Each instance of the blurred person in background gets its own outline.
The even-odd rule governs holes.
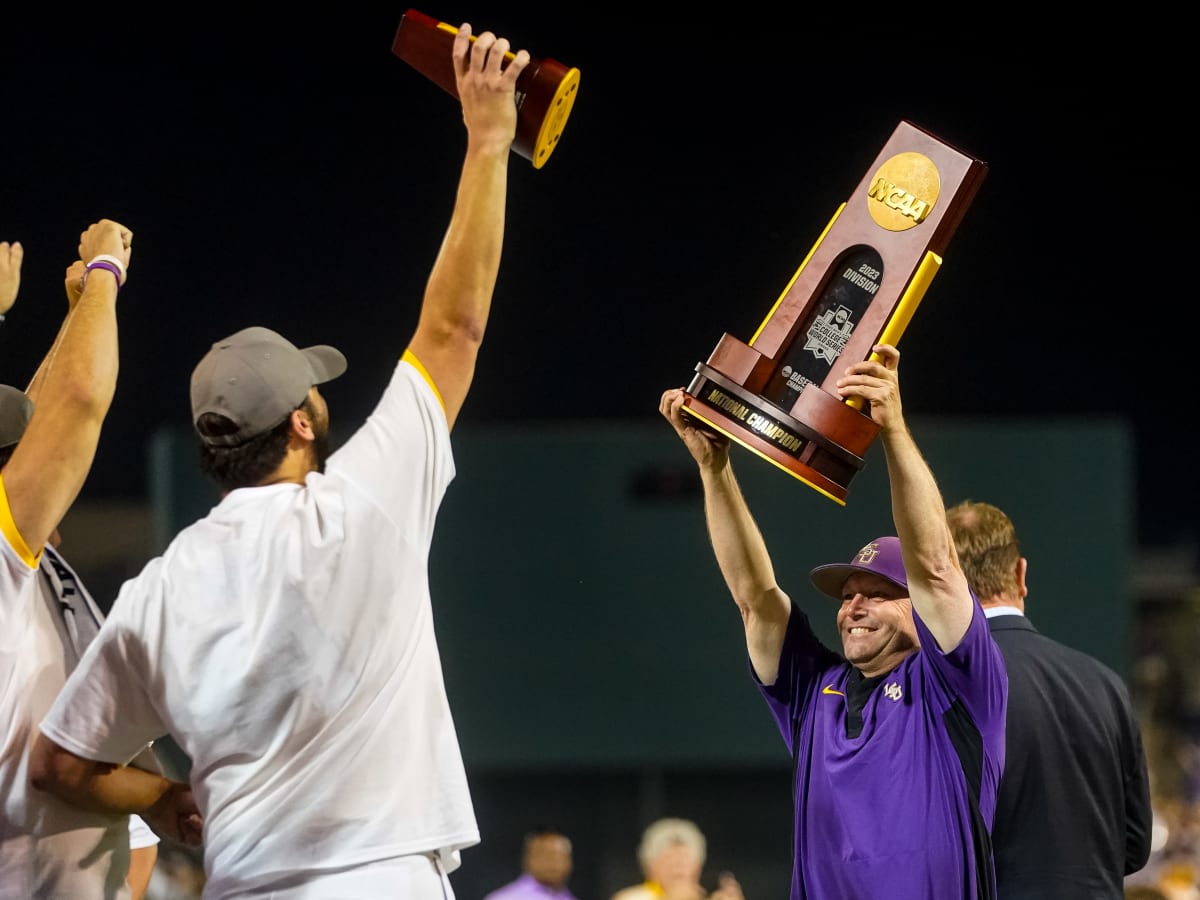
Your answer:
[[[637,853],[639,863],[644,875],[643,882],[625,888],[614,894],[611,900],[724,900],[744,900],[742,889],[736,878],[729,872],[719,873],[717,888],[710,893],[702,886],[701,879],[707,855],[707,840],[699,828],[692,820],[667,817],[653,822],[644,831]]]
[[[1150,855],[1153,820],[1147,765],[1139,726],[1126,685],[1116,673],[1093,657],[1048,638],[1025,616],[1028,567],[1012,520],[993,504],[966,500],[948,508],[947,518],[963,570],[988,619],[989,628],[1004,657],[1009,678],[1005,771],[1001,779],[992,835],[999,900],[1121,900],[1126,877],[1144,867]]]
[[[573,850],[571,841],[559,827],[547,825],[535,827],[524,835],[521,864],[523,872],[518,878],[487,894],[483,900],[577,900],[567,886],[573,869]]]
[[[1166,900],[1200,900],[1200,887],[1197,882],[1200,877],[1200,867],[1193,861],[1173,863],[1166,866],[1153,887],[1157,888],[1165,896]]]

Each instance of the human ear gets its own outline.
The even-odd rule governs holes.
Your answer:
[[[307,412],[303,408],[299,408],[291,412],[291,424],[293,433],[305,440],[310,442],[315,440],[315,433]]]

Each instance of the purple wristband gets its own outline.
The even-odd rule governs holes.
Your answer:
[[[86,267],[86,273],[81,286],[81,290],[86,283],[87,276],[93,269],[100,268],[104,269],[112,273],[116,279],[118,291],[121,286],[121,274],[118,268],[113,264],[103,260],[90,262]]]

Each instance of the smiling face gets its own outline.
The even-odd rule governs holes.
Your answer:
[[[906,657],[919,648],[911,601],[897,585],[882,577],[867,573],[854,573],[847,578],[842,588],[842,603],[837,616],[837,623],[842,642],[844,656],[866,676],[871,677],[891,671]]]

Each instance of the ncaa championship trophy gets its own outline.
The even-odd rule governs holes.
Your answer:
[[[512,150],[532,163],[535,169],[542,168],[559,142],[577,95],[580,78],[580,71],[549,58],[532,58],[516,81],[517,127]],[[393,54],[406,62],[445,91],[457,98],[457,88],[451,53],[457,27],[433,18],[414,9],[408,9],[402,16],[392,43]],[[516,54],[508,52],[503,66],[512,60]]]
[[[850,362],[869,358],[876,343],[896,344],[941,264],[941,254],[958,227],[987,172],[987,166],[911,122],[901,121],[848,201],[842,204],[748,344],[725,333],[706,362],[698,363],[681,409],[701,426],[724,435],[844,506],[850,481],[864,465],[864,455],[880,430],[856,399],[842,400],[833,385]]]

